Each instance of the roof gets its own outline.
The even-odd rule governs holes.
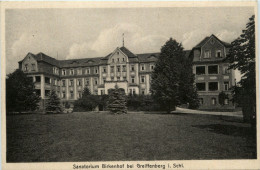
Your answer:
[[[232,44],[223,41],[219,39],[213,34],[211,36],[207,37],[206,37],[193,48],[200,48],[213,36],[215,38],[226,47],[230,47],[231,45]]]
[[[54,58],[51,57],[41,52],[39,53],[38,54],[34,56],[37,61],[43,61],[49,63],[58,67],[60,66],[60,65],[59,61]]]
[[[78,59],[62,60],[58,61],[60,62],[60,66],[63,67],[81,67],[88,66],[99,65],[102,58],[103,57],[99,57],[97,58],[90,58]]]
[[[157,61],[158,57],[159,57],[160,53],[145,53],[143,54],[137,54],[137,55],[139,62],[150,62]]]
[[[134,58],[138,57],[125,47],[124,46],[119,48],[122,52],[128,56],[128,58]]]

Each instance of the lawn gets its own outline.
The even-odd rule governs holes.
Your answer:
[[[11,115],[7,116],[7,162],[41,162],[64,161],[68,162],[75,161],[103,161],[126,160],[184,160],[215,159],[256,159],[256,141],[251,132],[250,125],[242,123],[238,118],[232,118],[216,116],[184,114],[157,114],[132,112],[125,115],[112,115],[105,112],[96,113],[92,112],[84,113],[59,114],[51,115],[32,114],[24,115]]]

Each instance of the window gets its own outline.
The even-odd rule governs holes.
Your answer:
[[[123,65],[122,71],[125,72],[126,72],[126,65]]]
[[[145,76],[141,76],[141,83],[144,83],[145,81]]]
[[[120,72],[120,66],[117,66],[117,72]]]
[[[104,93],[102,89],[100,92],[101,92],[101,95],[105,94]]]
[[[142,96],[143,95],[145,94],[145,90],[143,88],[141,91]]]
[[[74,95],[73,91],[70,91],[70,98],[73,99],[74,97]]]
[[[119,58],[117,58],[118,63],[119,62]],[[118,54],[119,54],[119,53],[118,52]]]
[[[70,69],[70,75],[74,75],[74,69]]]
[[[211,58],[211,51],[209,50],[205,50],[204,58]]]
[[[197,90],[200,91],[206,91],[206,87],[205,83],[196,83]]]
[[[201,75],[205,74],[205,66],[196,66],[196,75]]]
[[[117,55],[119,55],[119,52],[117,52]],[[119,62],[119,59],[118,60]]]
[[[32,64],[32,71],[35,71],[35,64]]]
[[[111,77],[111,81],[114,81],[114,77]]]
[[[66,75],[66,70],[63,69],[62,71],[62,75]]]
[[[218,65],[214,65],[212,66],[208,66],[208,74],[218,74]]]
[[[212,38],[210,42],[212,43],[210,44],[214,44],[214,42],[215,42],[213,38]]]
[[[144,71],[145,70],[145,66],[143,65],[141,65],[141,70]]]
[[[204,101],[203,102],[203,98],[199,98],[200,105],[203,105]]]
[[[224,82],[224,90],[227,91],[229,90],[229,82]]]
[[[112,63],[114,63],[114,59],[112,59]]]
[[[105,84],[106,80],[106,78],[103,78],[103,84]]]
[[[224,105],[228,105],[229,104],[229,100],[230,99],[226,98],[224,100]]]
[[[96,74],[98,74],[98,68],[96,68],[95,71]]]
[[[123,76],[123,80],[126,80],[128,78],[124,77]]]
[[[49,77],[45,77],[45,83],[50,84],[50,78]]]
[[[78,75],[81,75],[82,73],[82,69],[78,69],[77,72]]]
[[[23,70],[28,71],[28,64],[25,64],[25,69]]]
[[[132,92],[132,89],[129,89],[129,93],[131,96]]]
[[[211,103],[212,105],[216,105],[216,98],[211,98]]]
[[[94,93],[96,95],[98,95],[98,90],[95,90]]]
[[[65,87],[66,85],[66,81],[64,80],[62,80],[62,86]]]
[[[103,73],[106,73],[106,67],[103,67]]]
[[[66,97],[66,93],[64,92],[62,92],[62,98],[65,98]]]
[[[134,88],[133,91],[133,95],[137,94],[136,93]]]
[[[39,76],[34,77],[36,78],[36,82],[41,82],[41,77]]]
[[[77,80],[77,85],[80,86],[82,85],[82,80],[80,79]]]
[[[117,81],[120,81],[120,77],[117,77]]]
[[[110,72],[113,73],[114,73],[114,66],[110,66]]]
[[[86,68],[85,73],[86,74],[90,74],[90,68]]]
[[[131,79],[132,84],[133,83],[135,83],[135,78],[133,76]]]
[[[69,86],[73,86],[74,81],[72,80],[70,80]]]
[[[45,90],[45,96],[47,96],[47,98],[50,94],[50,90]]]
[[[122,58],[123,63],[125,60],[125,58]]]
[[[98,79],[96,77],[95,81],[95,85],[99,84],[98,83]]]
[[[57,79],[54,79],[54,85],[57,86]]]
[[[78,98],[82,98],[82,92],[78,92]]]
[[[218,82],[210,82],[208,83],[209,87],[209,91],[217,91],[218,89]]]
[[[131,71],[134,71],[135,70],[134,65],[131,65]]]
[[[228,66],[223,66],[223,74],[229,74],[230,73],[230,69],[229,71]]]
[[[152,65],[150,67],[152,72],[153,69],[154,71],[154,65]]]
[[[221,50],[217,50],[216,53],[216,57],[218,58],[222,58],[222,55]]]
[[[86,84],[88,87],[89,83],[89,79],[86,79]]]

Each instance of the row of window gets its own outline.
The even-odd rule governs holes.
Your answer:
[[[126,66],[127,65],[122,65],[122,66],[122,70],[120,64],[119,66],[118,64],[118,66],[116,66],[116,70],[117,72],[121,72],[121,69],[123,73],[127,71]],[[75,75],[75,69],[70,69],[69,71],[69,75]],[[56,74],[60,74],[57,72],[59,72],[58,68],[54,67],[53,68],[53,73]],[[91,74],[90,68],[86,68],[85,70],[85,74]],[[77,75],[82,75],[83,73],[82,74],[82,69],[76,69],[77,71]],[[110,66],[110,72],[115,72],[115,66]],[[62,75],[65,76],[67,74],[66,69],[62,69]],[[140,68],[141,71],[145,71],[145,65],[141,65]],[[107,67],[103,67],[102,70],[103,73],[106,73],[107,71]],[[133,65],[131,65],[131,71],[135,71],[135,66]],[[154,65],[150,65],[150,70],[154,70]],[[95,69],[95,74],[98,74],[98,68]]]
[[[211,91],[217,91],[219,90],[218,83],[219,82],[208,82],[208,90]],[[197,90],[200,91],[206,91],[206,83],[204,82],[200,83],[196,83]],[[224,82],[223,87],[224,91],[228,91],[229,89],[229,82],[227,81],[228,82]]]
[[[69,71],[69,75],[74,75],[75,73],[75,69],[70,69]],[[91,74],[90,68],[86,68],[85,70],[85,74]],[[77,75],[82,75],[83,71],[82,73],[82,69],[76,69],[77,71]],[[62,75],[65,76],[66,74],[66,69],[62,69]],[[98,68],[95,68],[95,74],[98,74]]]
[[[214,97],[212,97],[211,100],[211,105],[217,105],[217,99]],[[229,103],[229,98],[225,98],[224,101],[224,105],[228,105]],[[201,106],[204,105],[204,99],[203,98],[199,98],[200,104]]]
[[[219,66],[217,65],[209,65],[211,66],[207,66],[207,73],[210,74],[219,74]],[[196,75],[202,75],[206,74],[206,66],[196,66]],[[228,74],[230,73],[230,69],[229,71],[228,66],[224,66],[222,67],[223,69],[222,73],[224,74]]]
[[[212,54],[211,50],[205,50],[204,54],[204,58],[211,58],[211,54]],[[216,50],[215,55],[216,58],[222,58],[223,56],[222,51],[220,50]]]

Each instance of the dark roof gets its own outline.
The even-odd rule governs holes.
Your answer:
[[[213,36],[215,38],[226,47],[230,47],[231,45],[232,44],[222,41],[219,39],[213,34],[209,37],[205,37],[201,42],[197,44],[194,48],[200,48]]]
[[[139,62],[150,62],[157,61],[158,57],[159,57],[160,53],[146,53],[144,54],[137,54],[137,55]]]
[[[122,52],[128,56],[128,58],[134,58],[138,57],[125,47],[124,46],[119,48]]]
[[[34,56],[37,61],[43,61],[56,66],[59,67],[60,67],[59,62],[59,61],[54,58],[51,57],[41,52],[39,53],[38,54]]]
[[[63,67],[80,67],[89,66],[98,65],[100,62],[102,58],[103,57],[100,57],[96,58],[92,58],[76,59],[62,60],[58,61],[60,62],[60,66]]]

